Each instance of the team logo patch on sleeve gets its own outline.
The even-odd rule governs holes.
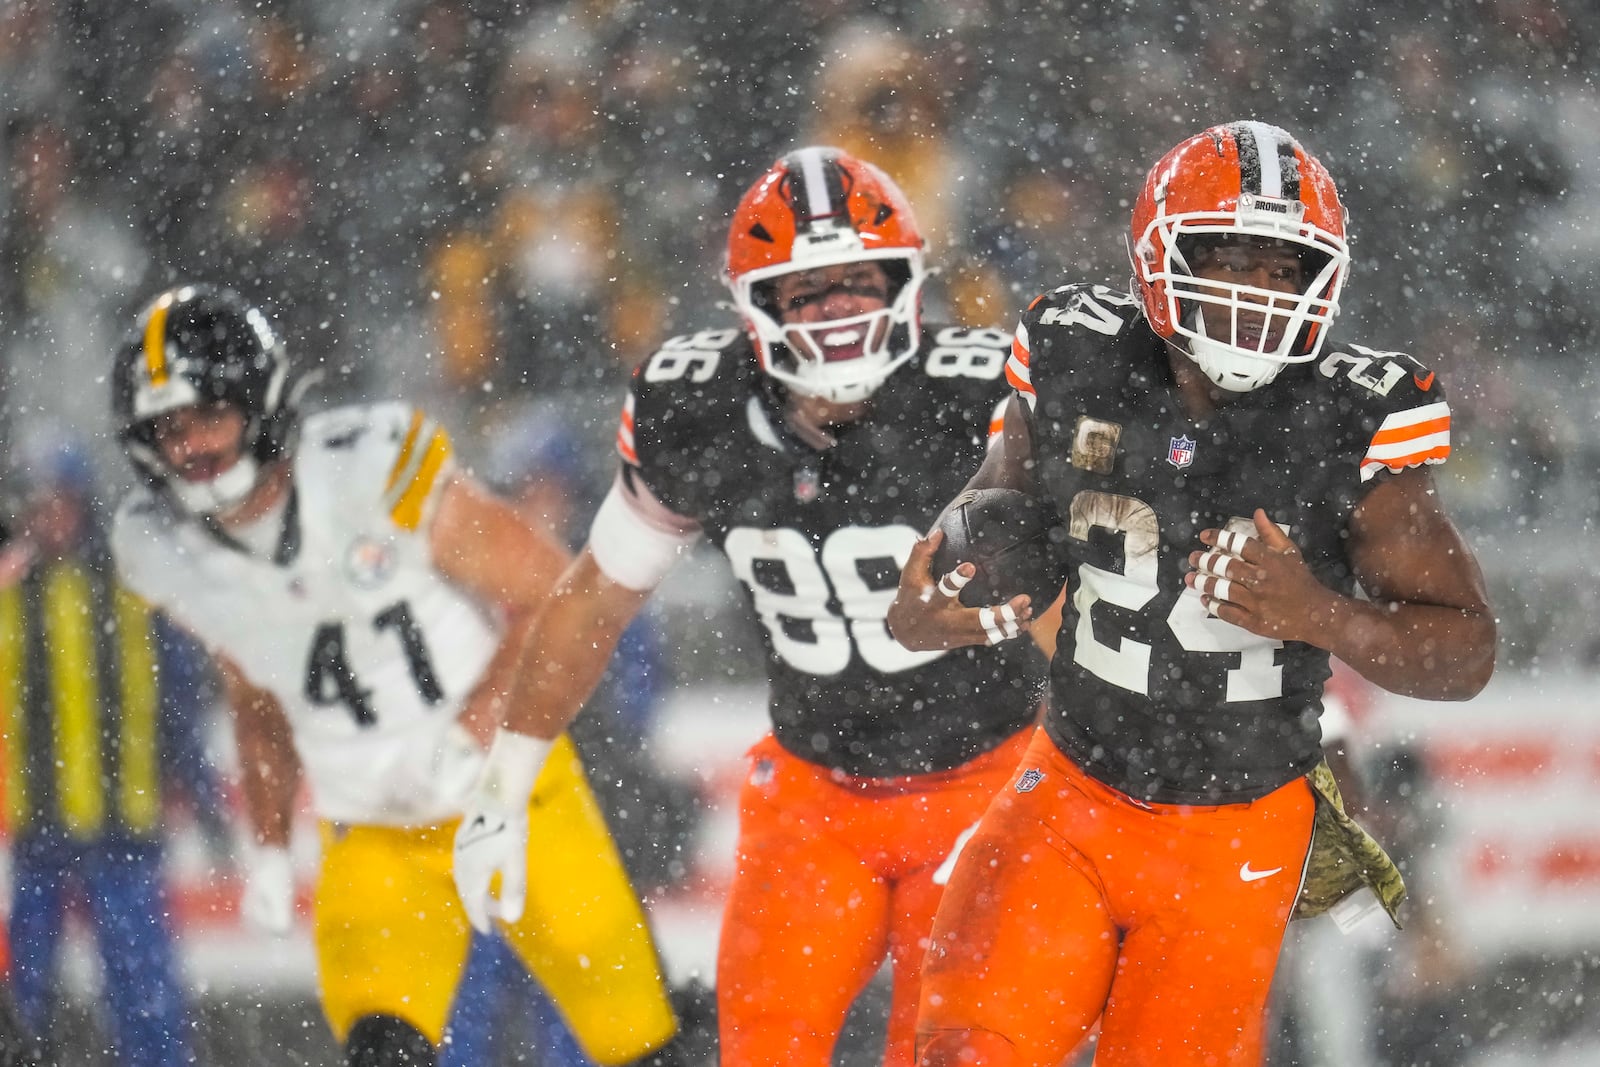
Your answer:
[[[1027,793],[1035,789],[1044,779],[1044,773],[1036,768],[1029,768],[1020,775],[1016,783],[1015,788],[1018,793]]]
[[[1170,440],[1167,462],[1177,468],[1181,469],[1190,466],[1193,462],[1196,445],[1196,441],[1183,434]]]

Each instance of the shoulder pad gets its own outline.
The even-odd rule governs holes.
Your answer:
[[[368,493],[367,500],[375,498],[397,527],[414,531],[422,525],[453,461],[453,445],[447,432],[421,409],[397,401],[335,409],[308,419],[303,435],[302,453],[296,468],[298,479],[333,479],[338,495]]]
[[[635,390],[651,387],[692,390],[718,379],[737,377],[753,357],[746,334],[741,328],[726,328],[669,337],[634,373]]]
[[[116,513],[119,520],[125,515],[131,519],[136,517],[143,518],[153,515],[161,506],[159,499],[153,492],[146,488],[139,488],[128,493],[120,502]]]
[[[312,448],[339,451],[354,448],[369,436],[389,436],[397,441],[405,432],[413,407],[402,402],[382,402],[373,404],[344,406],[312,414],[305,419],[301,437],[303,444]]]
[[[753,377],[759,373],[749,340],[742,329],[728,328],[677,336],[668,340],[635,371],[624,407],[617,443],[625,461],[638,466],[641,456],[664,435],[675,435],[681,430],[691,430],[709,413],[745,403]]]
[[[159,599],[155,576],[171,570],[171,563],[164,558],[172,543],[175,521],[167,505],[150,490],[141,488],[130,493],[120,502],[113,519],[110,538],[112,554],[124,584],[147,599],[154,601]]]
[[[1366,346],[1344,342],[1333,342],[1318,360],[1317,369],[1322,377],[1336,383],[1345,383],[1352,394],[1380,408],[1443,400],[1443,386],[1434,372],[1406,353],[1375,350]]]
[[[1000,380],[1015,337],[1011,331],[993,327],[973,327],[942,325],[925,325],[919,363],[929,377],[939,379],[965,379],[983,382]]]
[[[1130,326],[1142,320],[1138,303],[1131,296],[1101,284],[1073,283],[1045,293],[1031,302],[1018,327],[1005,374],[1031,411],[1038,399],[1036,370],[1041,359],[1058,373],[1068,373],[1085,362],[1079,351],[1086,344],[1107,346],[1126,334]],[[1111,364],[1103,359],[1097,366],[1102,370]]]
[[[1435,373],[1407,354],[1374,350],[1361,345],[1342,343],[1334,345],[1317,363],[1317,372],[1361,411],[1370,436],[1360,462],[1360,480],[1367,481],[1384,469],[1395,474],[1411,466],[1442,464],[1451,452],[1451,418],[1443,387]]]
[[[1035,299],[1022,319],[1026,328],[1053,327],[1088,330],[1104,336],[1116,336],[1139,318],[1138,302],[1127,294],[1104,285],[1084,283],[1073,283],[1053,290]]]

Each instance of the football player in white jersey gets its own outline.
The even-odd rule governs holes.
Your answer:
[[[451,844],[464,797],[477,776],[524,633],[567,554],[454,466],[449,436],[421,412],[401,403],[350,407],[300,419],[302,382],[262,313],[230,290],[192,285],[163,293],[146,308],[114,363],[113,406],[121,442],[146,485],[117,511],[113,544],[127,584],[199,635],[217,657],[234,713],[247,808],[256,838],[242,908],[262,925],[285,931],[293,918],[293,887],[288,850],[292,802],[303,779],[321,823],[321,866],[315,901],[314,932],[323,1009],[351,1064],[433,1064],[467,953],[469,926],[451,882]],[[528,900],[525,918],[503,930],[520,957],[551,994],[589,1055],[606,1066],[635,1060],[668,1043],[676,1028],[645,919],[569,743],[564,741],[532,797],[529,817],[541,826],[527,884],[503,889]]]

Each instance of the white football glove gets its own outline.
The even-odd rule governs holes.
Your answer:
[[[280,847],[249,848],[245,857],[245,884],[240,903],[240,911],[249,924],[259,930],[277,936],[285,936],[291,931],[294,920],[295,891],[293,865],[287,849]]]
[[[486,758],[485,750],[464,727],[457,723],[452,725],[432,755],[429,778],[433,794],[441,803],[457,808],[466,804],[484,769]]]
[[[534,785],[554,742],[501,728],[490,750],[478,788],[468,804],[454,843],[454,879],[470,924],[480,932],[489,933],[494,917],[511,924],[522,916],[526,895],[526,864],[529,830],[527,808]],[[500,880],[498,901],[492,895],[491,884],[497,874]]]

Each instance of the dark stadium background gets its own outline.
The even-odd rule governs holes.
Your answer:
[[[1592,547],[1599,510],[1594,295],[1600,276],[1600,8],[1554,0],[1391,0],[1387,3],[945,0],[853,4],[842,0],[516,3],[505,0],[0,0],[0,442],[15,486],[37,441],[70,434],[95,455],[103,500],[112,501],[128,475],[106,435],[104,378],[111,346],[145,297],[185,279],[228,283],[271,310],[296,353],[326,372],[318,403],[406,396],[446,419],[466,460],[494,474],[515,434],[562,421],[585,508],[607,487],[624,377],[668,335],[732,323],[717,281],[726,216],[744,186],[791,146],[840,143],[899,178],[930,237],[929,315],[1008,326],[1031,296],[1063,279],[1126,282],[1125,223],[1146,164],[1183,136],[1217,122],[1254,117],[1287,126],[1330,167],[1350,209],[1354,261],[1340,336],[1412,353],[1441,372],[1455,415],[1455,448],[1442,488],[1488,572],[1503,639],[1499,677],[1469,708],[1377,701],[1357,730],[1388,816],[1416,851],[1405,858],[1428,918],[1404,935],[1296,951],[1284,987],[1317,990],[1284,1020],[1276,1063],[1579,1064],[1600,1061],[1600,830],[1596,830],[1600,585]],[[657,597],[673,685],[647,747],[659,775],[694,817],[656,820],[669,852],[653,892],[676,977],[709,976],[719,871],[731,838],[727,793],[740,745],[760,729],[757,640],[721,563],[704,557],[674,576]],[[312,992],[307,941],[266,944],[237,927],[226,858],[177,810],[172,857],[179,923],[208,1063],[331,1063]],[[59,1028],[96,1064],[95,968],[81,950],[69,960]],[[875,1002],[867,1000],[842,1061],[871,1063]],[[229,758],[222,718],[210,731],[218,760]],[[1346,1059],[1350,1032],[1366,1042],[1365,1061]]]

